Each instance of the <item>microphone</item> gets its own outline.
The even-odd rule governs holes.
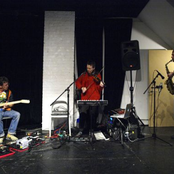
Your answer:
[[[157,70],[155,70],[159,73],[157,74],[160,75],[163,80],[164,78],[164,76]]]

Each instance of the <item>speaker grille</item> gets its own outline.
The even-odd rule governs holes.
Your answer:
[[[123,70],[127,71],[128,70],[136,70],[140,69],[140,65],[139,50],[138,41],[128,41],[130,42],[126,42],[122,43],[122,66]]]

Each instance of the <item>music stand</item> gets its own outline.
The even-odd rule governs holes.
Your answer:
[[[156,100],[155,102],[156,98],[156,78],[158,77],[159,73],[158,73],[152,81],[144,92],[143,94],[145,94],[148,89],[149,89],[151,85],[153,85],[152,88],[153,88],[154,98],[154,107],[153,122],[153,129],[152,138],[156,139],[156,138],[172,146],[173,145],[168,142],[160,138],[156,135],[156,128],[155,124],[156,110]]]

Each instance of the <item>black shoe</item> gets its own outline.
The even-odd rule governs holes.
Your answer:
[[[174,139],[174,135],[173,136],[172,134],[171,139]]]

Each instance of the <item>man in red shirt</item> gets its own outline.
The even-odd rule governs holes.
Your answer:
[[[75,83],[78,90],[81,90],[81,100],[100,100],[101,98],[101,92],[104,86],[104,83],[102,82],[100,73],[97,73],[95,69],[95,62],[93,61],[88,61],[87,64],[87,70],[77,79]],[[81,136],[85,131],[85,127],[89,132],[90,125],[94,130],[96,125],[97,111],[97,106],[94,106],[84,105],[79,107],[80,115],[80,119],[79,126],[80,132],[75,136]],[[92,120],[89,119],[92,118]],[[89,124],[93,123],[92,124],[92,125]]]

